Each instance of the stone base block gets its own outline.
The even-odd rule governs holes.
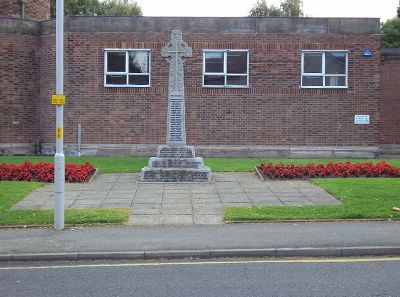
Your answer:
[[[32,155],[37,153],[37,150],[34,144],[30,143],[0,143],[0,155]]]
[[[264,158],[269,157],[284,158],[374,158],[379,157],[380,150],[379,147],[356,146],[274,146],[249,145],[245,146],[241,145],[200,145],[196,147],[196,155],[200,155],[204,157],[259,157]],[[156,144],[82,144],[81,149],[81,156],[153,156],[158,147]],[[43,143],[41,153],[44,155],[54,155],[56,146],[52,143]],[[77,145],[71,143],[64,145],[66,155],[71,156],[76,155]],[[1,152],[2,146],[0,143],[0,154],[17,154],[13,151],[7,150]],[[179,149],[175,149],[175,153],[170,153],[178,155]],[[162,155],[168,156],[167,152],[162,151]],[[400,153],[395,153],[397,158]],[[6,144],[8,149],[10,144]],[[192,153],[187,153],[191,157]]]
[[[161,158],[194,158],[195,156],[195,150],[193,146],[181,145],[160,145],[158,149],[157,156]]]
[[[203,158],[199,157],[189,158],[169,158],[151,157],[149,161],[149,167],[152,168],[200,168],[204,166]]]
[[[142,169],[141,174],[141,181],[144,182],[211,182],[211,170],[207,167],[203,166],[197,169],[189,168],[154,168],[146,167]]]

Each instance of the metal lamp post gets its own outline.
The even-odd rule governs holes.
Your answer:
[[[65,103],[65,97],[63,94],[63,81],[64,69],[63,58],[64,54],[63,50],[64,42],[64,0],[56,0],[56,95],[52,95],[52,104],[56,104],[56,151],[54,159],[54,172],[55,194],[54,225],[55,230],[64,230],[64,199],[65,177],[65,157],[63,147],[63,106]]]

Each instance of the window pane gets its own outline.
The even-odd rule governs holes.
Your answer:
[[[322,53],[304,53],[304,66],[303,73],[322,73]]]
[[[247,86],[247,76],[227,76],[227,85]]]
[[[130,51],[129,53],[128,51],[129,59],[129,73],[149,73],[149,53],[145,51]]]
[[[226,78],[222,75],[205,75],[204,78],[204,85],[219,85],[224,86],[224,78]]]
[[[208,73],[223,73],[224,71],[224,53],[222,52],[206,52],[205,55],[205,72]]]
[[[107,72],[125,72],[126,53],[124,52],[108,52],[107,55]]]
[[[127,79],[126,75],[106,75],[106,84],[124,85],[126,85],[126,79]]]
[[[227,52],[227,73],[234,74],[246,74],[247,72],[247,52]]]
[[[325,56],[325,70],[326,74],[345,74],[346,68],[346,53],[334,52],[327,52]]]
[[[129,75],[129,85],[149,85],[149,76],[147,75]]]
[[[323,77],[321,76],[303,76],[303,86],[323,86]]]
[[[325,79],[325,85],[328,86],[346,86],[346,77],[344,76],[326,76]]]

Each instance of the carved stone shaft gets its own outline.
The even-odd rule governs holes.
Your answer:
[[[167,144],[174,145],[182,145],[186,144],[185,117],[184,83],[184,74],[183,65],[187,58],[192,56],[192,48],[187,45],[187,43],[182,40],[182,33],[178,30],[173,30],[171,34],[171,40],[167,45],[162,48],[162,56],[170,63],[169,70],[169,82],[168,105],[168,119]]]

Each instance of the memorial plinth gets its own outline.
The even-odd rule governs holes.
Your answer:
[[[211,181],[211,169],[205,166],[202,157],[195,157],[195,150],[193,146],[186,145],[185,116],[184,85],[184,77],[183,64],[187,58],[192,56],[192,49],[182,39],[182,33],[178,30],[173,30],[171,34],[171,40],[162,50],[162,56],[170,63],[169,72],[168,114],[168,118],[167,145],[162,145],[158,148],[157,157],[150,158],[148,166],[143,168],[141,172],[141,181],[146,182],[207,182]]]

